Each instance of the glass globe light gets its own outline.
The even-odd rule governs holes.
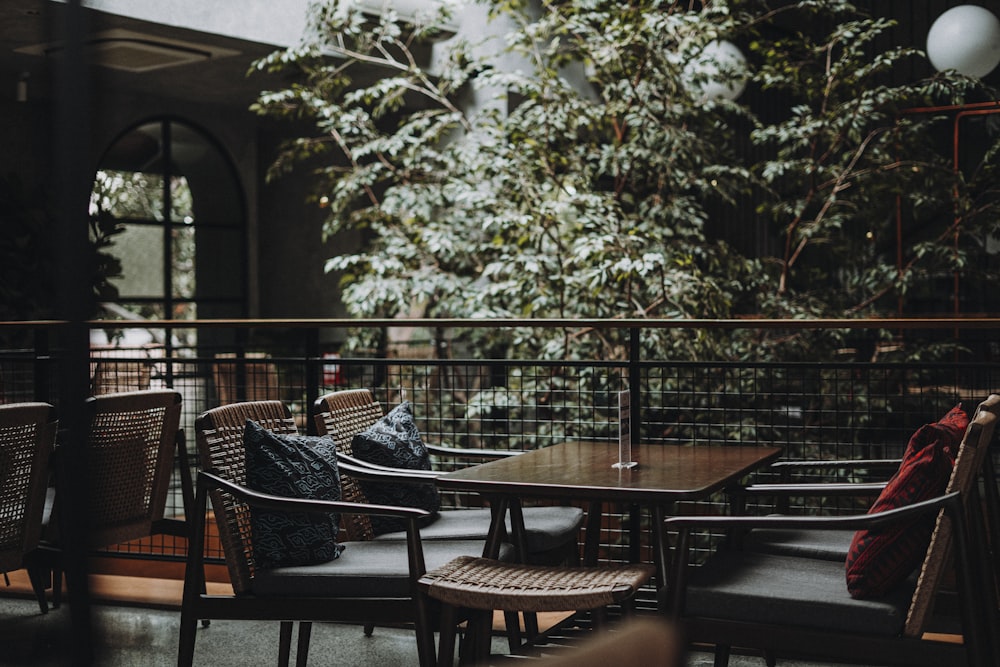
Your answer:
[[[689,87],[696,98],[705,101],[719,99],[736,100],[746,87],[747,60],[738,47],[729,41],[717,40],[711,42],[691,61],[684,68],[684,74]]]
[[[927,56],[937,71],[953,69],[970,77],[984,77],[1000,64],[1000,19],[986,8],[973,5],[960,5],[947,10],[932,24],[927,39]]]

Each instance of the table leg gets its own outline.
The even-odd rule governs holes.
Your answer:
[[[602,501],[592,501],[589,505],[586,518],[584,550],[584,565],[596,565],[598,558],[600,539],[602,511]]]
[[[665,508],[661,505],[653,505],[652,510],[654,545],[654,563],[656,567],[657,587],[660,593],[665,592],[667,587],[670,555],[667,533],[664,526]]]
[[[518,560],[523,563],[528,563],[528,556],[526,534],[521,503],[516,497],[509,502],[508,510],[511,520],[511,529],[513,542]]]
[[[491,523],[484,548],[483,557],[487,558],[496,559],[499,557],[500,547],[506,536],[505,518],[509,507],[509,499],[505,497],[493,498],[490,503],[491,511]]]
[[[508,499],[508,509],[510,516],[512,538],[518,561],[522,563],[528,563],[528,557],[526,531],[523,516],[522,505],[517,497]],[[531,612],[523,612],[525,634],[529,641],[535,640],[539,634],[539,630],[536,613]],[[515,633],[519,634],[519,628],[517,624],[517,613],[504,617],[508,624],[509,644],[521,640],[515,637]],[[511,629],[512,619],[515,624]]]
[[[641,552],[641,512],[638,504],[630,504],[629,509],[629,558],[631,563],[636,563],[640,562]]]

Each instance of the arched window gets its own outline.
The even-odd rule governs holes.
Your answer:
[[[157,119],[143,123],[123,133],[112,145],[100,162],[91,197],[91,218],[105,220],[105,225],[92,225],[92,232],[103,243],[102,253],[121,273],[108,280],[115,289],[103,301],[109,317],[125,319],[180,319],[241,317],[246,315],[245,210],[243,193],[230,161],[204,132],[176,119]],[[175,342],[194,344],[193,339]]]

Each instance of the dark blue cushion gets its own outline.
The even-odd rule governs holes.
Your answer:
[[[380,420],[352,438],[352,450],[357,459],[383,466],[414,470],[431,470],[429,453],[421,438],[414,419],[410,402],[403,401]],[[440,496],[434,483],[411,484],[362,481],[361,488],[369,503],[420,508],[436,514],[440,508]],[[405,520],[393,517],[371,516],[371,521],[374,534],[379,535],[384,533],[405,530]]]
[[[335,443],[329,436],[278,435],[265,429],[255,422],[248,420],[244,432],[248,487],[257,491],[285,497],[338,501],[341,495]],[[344,548],[337,541],[340,515],[333,513],[327,515],[275,512],[251,508],[250,516],[253,541],[253,555],[255,566],[263,569],[324,563],[337,558]]]

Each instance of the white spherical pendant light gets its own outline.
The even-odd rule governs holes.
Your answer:
[[[931,26],[927,39],[927,55],[932,65],[939,71],[953,69],[968,76],[984,77],[1000,64],[1000,19],[986,8],[973,5],[960,5],[947,10]]]
[[[743,91],[746,85],[747,61],[738,47],[729,41],[717,40],[709,43],[684,69],[685,78],[694,96],[705,101],[719,99],[735,100]]]

